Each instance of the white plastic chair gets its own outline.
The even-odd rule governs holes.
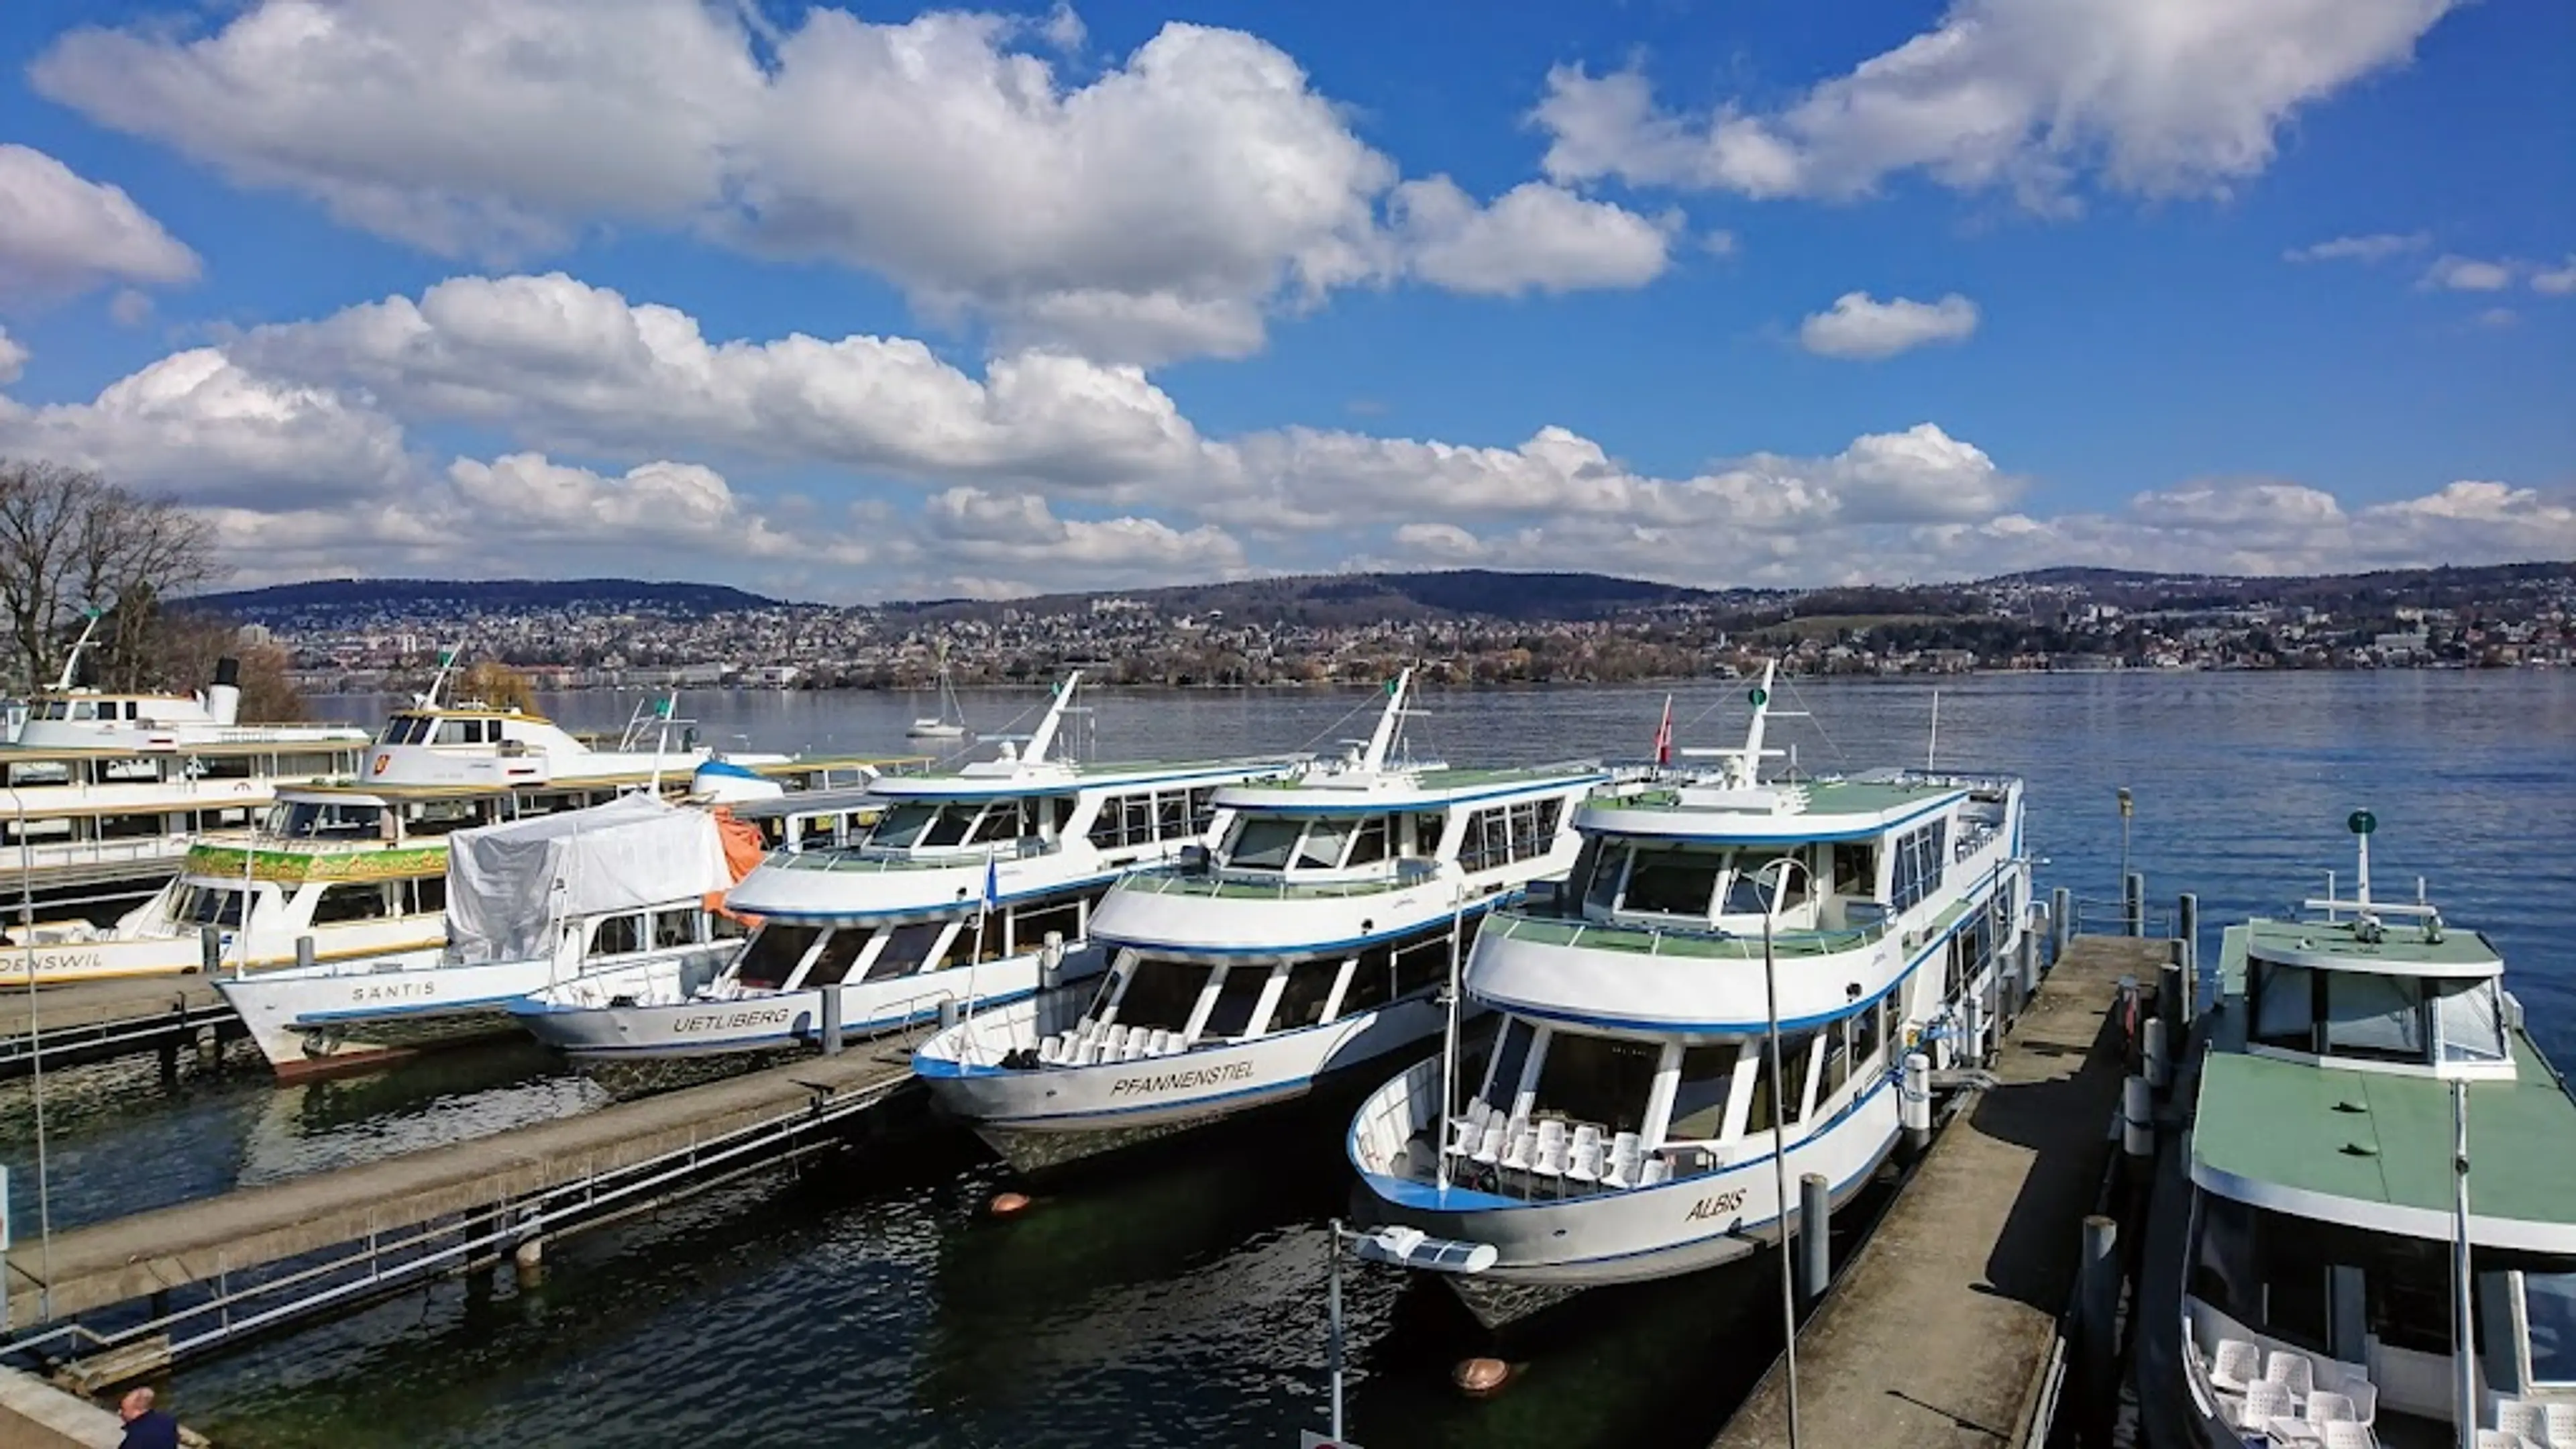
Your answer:
[[[2369,1426],[2353,1421],[2330,1421],[2322,1425],[2324,1449],[2378,1449],[2377,1442]]]
[[[2238,1421],[2240,1428],[2267,1429],[2272,1419],[2290,1416],[2296,1409],[2288,1390],[2277,1382],[2262,1380],[2248,1384]]]
[[[1672,1174],[1671,1162],[1660,1156],[1647,1158],[1642,1170],[1641,1186],[1651,1187],[1670,1182]]]
[[[1055,1064],[1061,1062],[1064,1056],[1064,1039],[1059,1035],[1050,1035],[1041,1039],[1038,1050],[1038,1060],[1044,1064]]]
[[[2377,1392],[2376,1386],[2366,1379],[2347,1375],[2340,1386],[2340,1391],[2353,1401],[2356,1420],[2366,1426],[2375,1423]],[[2571,1449],[2576,1449],[2576,1437],[2569,1441]]]
[[[2217,1343],[2209,1376],[2213,1386],[2229,1394],[2242,1395],[2250,1383],[2262,1378],[2261,1350],[2253,1343],[2241,1340],[2222,1338]]]
[[[1482,1139],[1482,1130],[1472,1117],[1456,1119],[1450,1124],[1451,1132],[1443,1151],[1453,1156],[1470,1155]]]
[[[1602,1184],[1615,1189],[1625,1189],[1637,1183],[1642,1139],[1633,1131],[1615,1134],[1608,1151],[1607,1166],[1602,1176]]]
[[[2287,1350],[2275,1350],[2267,1357],[2265,1379],[2286,1389],[2294,1400],[2302,1400],[2314,1390],[2314,1362],[2307,1355]]]
[[[1531,1156],[1538,1139],[1538,1132],[1526,1126],[1520,1126],[1510,1133],[1509,1148],[1501,1160],[1501,1167],[1517,1171],[1528,1171],[1531,1165]]]
[[[1598,1182],[1603,1174],[1604,1144],[1599,1128],[1587,1124],[1576,1129],[1570,1150],[1566,1174],[1570,1180],[1589,1186]]]
[[[1531,1164],[1531,1171],[1538,1176],[1553,1179],[1562,1177],[1567,1163],[1568,1133],[1564,1121],[1551,1119],[1539,1125],[1536,1142],[1536,1154]]]
[[[2576,1403],[2552,1401],[2544,1405],[2548,1442],[2552,1449],[2576,1449]]]
[[[2549,1427],[2544,1407],[2539,1402],[2505,1398],[2497,1400],[2495,1412],[2495,1428],[2521,1440],[2542,1443],[2548,1443]]]
[[[1085,1040],[1080,1047],[1076,1065],[1085,1066],[1095,1065],[1102,1060],[1104,1048],[1101,1039],[1094,1037]]]
[[[2345,1394],[2320,1390],[2309,1394],[2304,1405],[2304,1417],[2312,1423],[2342,1422],[2358,1422],[2358,1416],[2353,1400]]]
[[[2500,1430],[2480,1428],[2476,1433],[2476,1449],[2528,1449],[2526,1443],[2519,1436]]]
[[[1121,1048],[1120,1060],[1135,1060],[1141,1058],[1145,1053],[1149,1035],[1141,1030],[1130,1034]]]
[[[1145,1054],[1158,1056],[1164,1054],[1168,1048],[1172,1034],[1169,1030],[1157,1028],[1148,1034]]]
[[[1471,1155],[1471,1160],[1479,1164],[1490,1166],[1498,1162],[1504,1150],[1507,1126],[1499,1121],[1488,1125],[1484,1130],[1475,1151]]]

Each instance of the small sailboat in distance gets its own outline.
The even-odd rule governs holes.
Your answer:
[[[930,717],[917,718],[906,731],[907,739],[936,741],[963,740],[969,736],[955,693],[948,662],[948,646],[944,640],[937,647],[937,713]]]

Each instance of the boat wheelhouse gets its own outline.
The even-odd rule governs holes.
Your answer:
[[[416,1046],[514,1029],[509,1003],[584,970],[662,963],[685,975],[712,976],[742,945],[741,925],[711,907],[759,857],[756,832],[717,808],[673,805],[653,792],[634,792],[590,807],[455,831],[443,849],[444,949],[431,956],[362,957],[217,976],[217,986],[279,1076],[290,1078],[375,1064]]]
[[[537,992],[514,1008],[529,1031],[588,1066],[785,1049],[820,1039],[826,988],[835,989],[845,1031],[876,1032],[1029,996],[1046,976],[1079,977],[1099,970],[1099,954],[1084,947],[1093,908],[1121,874],[1206,840],[1220,789],[1286,767],[1270,760],[1092,766],[1054,757],[1082,676],[1067,678],[1027,740],[1003,739],[999,756],[946,774],[885,777],[872,787],[883,812],[864,836],[848,847],[779,849],[728,894],[728,909],[761,921],[744,953],[711,981],[656,966],[588,973]]]
[[[2365,810],[2351,817],[2362,862],[2355,897],[2310,899],[2293,919],[2258,919],[2227,929],[2189,1138],[2190,1219],[2182,1263],[2182,1321],[2155,1330],[2176,1333],[2193,1442],[2226,1447],[2325,1436],[2390,1446],[2576,1442],[2576,1096],[2535,1044],[2503,979],[2502,955],[2484,934],[2450,924],[2431,904],[2382,902],[2370,896],[2369,835],[2376,823]]]
[[[1311,1093],[1439,1038],[1447,1016],[1440,998],[1463,944],[1490,910],[1571,863],[1576,842],[1567,822],[1577,799],[1608,776],[1595,765],[1476,771],[1396,760],[1410,674],[1398,677],[1371,738],[1285,777],[1218,790],[1213,803],[1227,819],[1212,852],[1124,879],[1096,911],[1091,937],[1114,962],[1099,985],[1052,992],[946,1030],[917,1049],[913,1063],[937,1100],[1023,1171],[1058,1166]]]
[[[444,706],[426,701],[393,714],[352,778],[277,787],[275,801],[244,830],[203,833],[190,844],[174,879],[107,929],[75,921],[37,926],[35,951],[0,956],[0,980],[23,977],[31,954],[38,982],[180,973],[214,965],[241,972],[365,958],[418,966],[434,962],[445,941],[445,837],[452,831],[603,804],[632,789],[683,795],[712,755],[690,741],[666,749],[664,736],[685,728],[664,713],[650,721],[656,747],[644,749],[635,728],[617,750],[596,750],[533,713],[476,705]],[[873,773],[868,762],[734,756],[723,763],[771,781],[829,786]],[[298,942],[312,939],[312,961],[299,959]],[[209,959],[203,939],[213,931],[217,958]]]
[[[54,689],[27,702],[25,718],[0,751],[0,784],[7,796],[0,819],[0,856],[24,875],[22,887],[54,907],[105,906],[110,913],[170,879],[197,834],[246,828],[273,801],[277,785],[347,774],[355,768],[368,735],[354,726],[239,723],[238,661],[219,660],[215,682],[198,695],[102,692],[73,686],[86,632]],[[37,939],[96,927],[93,920],[38,923]],[[52,979],[40,962],[37,979]]]
[[[1499,1016],[1494,1031],[1389,1081],[1358,1108],[1347,1149],[1382,1223],[1495,1248],[1493,1266],[1448,1281],[1489,1326],[1527,1315],[1588,1286],[1688,1273],[1743,1257],[1783,1230],[1779,1180],[1825,1174],[1837,1207],[1865,1183],[1898,1138],[1896,1075],[1909,1049],[1948,1059],[1976,1055],[1981,1007],[2024,928],[2030,885],[2020,846],[2023,788],[2016,777],[1885,771],[1845,778],[1761,782],[1771,673],[1766,670],[1744,748],[1717,752],[1722,764],[1612,782],[1592,792],[1572,818],[1584,844],[1565,882],[1489,919],[1465,967],[1466,1000]],[[1768,1045],[1779,1032],[1777,1079]]]

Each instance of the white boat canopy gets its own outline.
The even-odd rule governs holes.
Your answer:
[[[455,832],[448,839],[446,918],[449,936],[471,958],[499,960],[539,955],[551,948],[551,926],[562,919],[635,909],[722,891],[734,884],[718,823],[707,811],[672,806],[650,791],[627,795],[594,807]]]

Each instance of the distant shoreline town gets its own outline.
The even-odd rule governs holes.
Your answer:
[[[1037,685],[1076,665],[1106,684],[1267,688],[1376,681],[1413,662],[1427,685],[1623,682],[1727,676],[1776,657],[1802,675],[2576,666],[2576,564],[2551,563],[2285,579],[2244,579],[2063,569],[1964,584],[1832,590],[1697,590],[1582,574],[1451,573],[1334,575],[1032,599],[841,607],[783,602],[712,586],[597,579],[557,584],[350,580],[217,596],[197,603],[240,621],[246,639],[285,650],[294,682],[311,694],[417,688],[446,647],[509,664],[543,689],[692,687],[918,689],[933,684],[942,654],[958,686]]]

